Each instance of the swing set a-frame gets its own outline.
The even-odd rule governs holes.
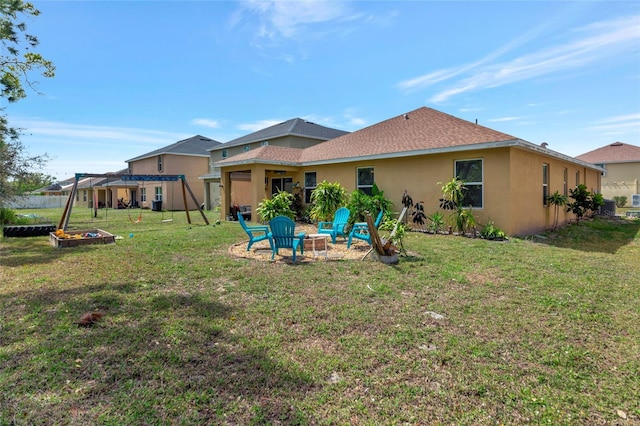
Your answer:
[[[170,182],[181,181],[182,193],[186,216],[189,224],[191,224],[191,220],[187,203],[187,191],[207,225],[210,223],[192,191],[184,175],[142,175],[120,174],[100,174],[76,173],[74,184],[70,193],[61,219],[58,228],[66,231],[70,217],[73,204],[77,192],[79,181],[85,178],[116,178],[125,181],[129,181],[138,182],[143,181],[147,182],[158,181]]]

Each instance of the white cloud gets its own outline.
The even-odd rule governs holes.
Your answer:
[[[523,118],[521,117],[502,117],[500,118],[488,119],[489,122],[507,122],[520,120]]]
[[[640,133],[640,114],[629,114],[631,115],[626,115],[607,118],[600,121],[596,123],[597,124],[589,128],[593,130],[608,131],[617,131],[634,130]]]
[[[640,22],[640,15],[596,23],[572,30],[568,34],[572,39],[565,43],[541,49],[504,62],[492,63],[495,59],[527,41],[540,32],[538,28],[530,34],[513,41],[478,61],[458,67],[433,71],[425,75],[398,83],[398,87],[405,91],[422,89],[447,80],[454,80],[448,87],[444,88],[431,97],[432,102],[442,102],[453,96],[470,91],[496,87],[520,81],[581,68],[608,61],[616,55],[624,55],[635,52],[637,54],[640,41],[638,26]]]
[[[241,130],[251,132],[255,132],[274,125],[284,122],[286,120],[262,120],[252,123],[248,123],[240,124],[236,127]]]
[[[220,122],[216,120],[201,118],[197,118],[199,119],[194,119],[190,122],[193,124],[211,128],[220,128]]]
[[[347,3],[339,1],[313,0],[295,1],[282,1],[272,0],[268,1],[258,0],[248,0],[241,3],[244,9],[259,16],[261,22],[258,29],[259,36],[272,39],[280,37],[293,38],[299,35],[309,25],[345,19],[348,14]]]
[[[119,142],[134,142],[145,145],[155,145],[159,147],[189,137],[189,135],[144,129],[102,126],[98,125],[88,125],[32,119],[19,119],[11,119],[15,127],[24,128],[26,136],[40,138],[44,137],[62,140],[70,144],[80,143],[88,146],[97,144]]]

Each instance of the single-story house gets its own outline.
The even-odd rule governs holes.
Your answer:
[[[300,118],[295,118],[268,127],[209,149],[211,160],[211,168],[208,174],[201,176],[205,186],[205,208],[210,209],[217,207],[220,201],[221,189],[220,169],[214,165],[219,161],[266,146],[276,146],[294,148],[306,148],[349,133],[344,131],[319,125]],[[242,171],[231,173],[230,179],[234,188],[231,194],[230,205],[235,205],[246,211],[251,211],[250,184],[250,175]],[[279,189],[291,191],[293,183],[290,177],[285,176],[279,177],[273,176],[269,181],[265,181],[265,189],[267,194],[277,193]],[[228,208],[222,212],[229,212]]]
[[[577,159],[591,163],[604,169],[602,176],[602,194],[604,198],[612,200],[616,197],[627,197],[627,202],[626,206],[633,207],[640,207],[640,147],[620,142],[613,143],[596,149],[583,154],[576,157]]]
[[[476,222],[482,224],[492,221],[509,235],[527,235],[553,226],[553,207],[549,206],[546,197],[556,191],[566,194],[578,184],[585,184],[591,192],[599,192],[602,168],[549,149],[545,144],[539,145],[430,108],[423,107],[348,134],[305,148],[264,145],[216,162],[221,171],[222,199],[221,219],[233,201],[232,175],[240,173],[250,176],[249,198],[253,211],[264,198],[272,196],[268,184],[274,179],[287,179],[303,187],[305,204],[318,182],[325,180],[342,184],[349,193],[357,189],[369,192],[374,183],[392,200],[397,210],[401,209],[401,198],[406,189],[415,201],[423,201],[427,215],[438,210],[442,184],[456,176],[466,181]],[[567,223],[574,216],[562,211],[558,222]]]
[[[209,170],[210,155],[208,150],[221,143],[198,134],[192,137],[135,157],[126,161],[128,165],[128,175],[184,175],[186,181],[194,194],[198,195],[204,193],[203,181],[198,178]],[[153,202],[160,202],[163,210],[185,210],[182,186],[180,182],[168,181],[142,181],[137,183],[135,190],[131,190],[129,200],[140,207],[145,208],[153,207]],[[191,198],[187,197],[187,209],[192,210],[199,208]]]

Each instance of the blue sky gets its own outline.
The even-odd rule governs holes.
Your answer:
[[[55,79],[34,76],[41,94],[30,92],[28,98],[13,104],[2,103],[11,124],[26,129],[22,140],[32,155],[47,153],[52,159],[43,172],[64,180],[78,172],[102,173],[126,168],[126,160],[199,133],[224,143],[267,126],[297,117],[351,132],[425,105],[535,143],[548,142],[549,148],[573,157],[616,141],[640,145],[640,1],[501,1],[295,1],[33,1],[42,14],[27,21],[28,30],[40,38],[38,51],[57,65]]]

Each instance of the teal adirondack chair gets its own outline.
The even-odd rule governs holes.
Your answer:
[[[334,216],[334,220],[331,222],[318,222],[318,234],[330,234],[332,241],[335,245],[337,236],[340,235],[346,238],[347,236],[345,233],[345,228],[347,224],[351,213],[349,209],[345,207],[341,207],[335,212]]]
[[[237,217],[240,224],[243,229],[249,237],[249,242],[247,247],[247,251],[249,251],[252,245],[257,242],[269,239],[269,227],[265,225],[248,226],[245,221],[242,215],[238,213]],[[270,244],[272,240],[269,240]],[[271,245],[272,248],[274,247]]]
[[[368,224],[365,222],[359,222],[354,224],[349,235],[347,246],[349,249],[353,238],[360,239],[367,242],[369,244],[371,244],[371,235],[368,228]],[[378,228],[384,215],[384,211],[381,210],[375,220],[374,225],[376,229]]]
[[[299,246],[301,254],[304,254],[304,239],[305,233],[301,232],[295,235],[295,222],[286,216],[277,216],[270,221],[269,224],[271,231],[268,235],[272,250],[272,260],[280,248],[288,248],[292,250],[294,263],[296,260],[296,252]]]

